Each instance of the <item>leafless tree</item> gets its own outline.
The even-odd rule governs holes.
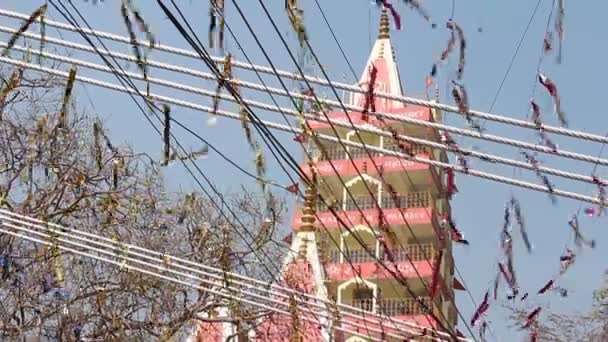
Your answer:
[[[566,342],[580,341],[591,342],[602,342],[608,340],[608,275],[604,278],[604,282],[598,289],[594,291],[592,309],[588,312],[572,312],[568,313],[555,311],[548,307],[543,307],[541,316],[538,322],[538,330],[537,341]],[[509,318],[512,323],[514,328],[521,328],[526,321],[526,317],[534,309],[534,305],[520,306],[509,305],[505,307],[511,312]]]
[[[2,98],[0,104],[0,205],[12,211],[103,235],[114,239],[209,265],[221,265],[232,270],[261,274],[263,263],[258,262],[252,251],[267,253],[277,261],[279,251],[275,237],[284,209],[284,202],[278,199],[271,209],[261,196],[245,191],[226,195],[220,207],[225,213],[228,206],[256,239],[252,239],[240,227],[239,231],[249,242],[244,242],[230,223],[235,217],[231,214],[223,214],[207,199],[197,192],[168,194],[163,186],[162,169],[153,159],[126,146],[115,145],[109,140],[101,122],[77,111],[74,101],[64,104],[66,81],[50,77],[44,77],[19,70],[0,69]],[[0,235],[0,255],[2,267],[0,286],[0,339],[5,341],[150,340],[170,340],[187,333],[197,314],[226,304],[207,293],[109,265],[93,259],[87,259],[5,235]],[[266,217],[270,211],[275,217]]]

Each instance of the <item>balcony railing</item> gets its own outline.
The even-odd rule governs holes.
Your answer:
[[[375,259],[375,257],[369,255],[369,254],[365,249],[354,250],[350,249],[352,250],[344,251],[344,261],[347,262],[349,261],[353,263],[362,263],[373,262]],[[330,262],[335,263],[340,263],[340,257],[342,253],[338,250],[333,250],[329,252],[330,256]],[[375,246],[371,246],[368,248],[372,251],[375,251]]]
[[[319,161],[348,159],[348,156],[344,149],[340,146],[335,146],[326,148],[325,147],[326,155],[315,149],[312,154],[319,156]],[[355,148],[349,148],[350,157],[354,159],[363,158],[369,158],[370,154],[373,157],[377,157],[382,155],[381,153],[373,151],[366,151],[365,149]],[[430,148],[426,146],[413,144],[408,144],[404,142],[403,145],[414,154],[430,153]],[[392,141],[390,141],[384,144],[384,148],[392,151],[403,152],[401,148],[397,144]]]
[[[391,194],[382,194],[380,200],[380,207],[383,209],[404,208],[402,209],[413,208],[420,208],[431,207],[432,199],[430,192],[411,192],[409,193],[394,196]],[[355,200],[348,197],[344,203],[344,210],[348,211],[359,210],[373,209],[377,208],[376,201],[370,196],[355,196]],[[329,211],[326,204],[317,202],[317,211],[320,212]],[[338,203],[337,209],[341,208],[340,203]]]
[[[373,299],[369,298],[365,298],[367,299],[353,299],[349,305],[365,311],[373,312]]]
[[[384,141],[384,148],[392,151],[401,152],[406,152],[414,154],[421,154],[425,153],[430,154],[431,148],[427,146],[416,144],[412,144],[405,142],[398,142],[393,139],[389,139]]]
[[[415,261],[427,260],[427,258],[433,258],[434,254],[434,249],[432,244],[422,244],[418,245],[408,245],[404,248],[394,249],[391,250],[393,257],[395,261],[406,261],[410,260]],[[380,253],[381,257],[385,260],[385,255],[383,246],[381,246]]]
[[[398,316],[411,315],[426,314],[432,307],[431,301],[430,297],[419,297],[418,301],[413,298],[381,298],[377,303],[377,312],[389,316]],[[373,311],[373,299],[369,298],[364,299],[353,299],[347,304],[360,309],[371,312]]]
[[[413,298],[385,298],[381,299],[379,305],[379,309],[380,313],[390,316],[415,315],[416,314],[426,314],[432,307],[431,301],[430,297],[420,297],[418,302]],[[421,302],[424,306],[420,305]]]
[[[409,261],[419,261],[434,257],[434,250],[433,245],[429,243],[429,244],[406,245],[402,248],[391,249],[391,252],[396,262]],[[371,256],[365,249],[349,249],[348,251],[344,251],[344,262],[346,263],[350,260],[351,263],[362,263],[375,262],[376,260],[375,256]],[[340,263],[340,257],[342,253],[338,250],[332,250],[329,254],[331,263]],[[383,246],[380,246],[380,260],[385,260],[385,255]],[[370,251],[375,251],[375,246],[369,246]]]

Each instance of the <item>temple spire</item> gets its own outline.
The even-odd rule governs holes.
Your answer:
[[[390,27],[388,13],[387,8],[383,6],[380,19],[380,27],[379,32],[378,39],[389,39],[390,37]]]

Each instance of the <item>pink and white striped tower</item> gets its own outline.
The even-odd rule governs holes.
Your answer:
[[[348,147],[352,162],[340,144],[324,144],[325,155],[310,145],[314,157],[312,161],[318,173],[320,195],[333,202],[342,221],[348,224],[351,232],[347,231],[325,205],[317,206],[318,229],[317,238],[326,257],[322,260],[327,278],[326,285],[329,297],[340,303],[355,306],[367,311],[385,314],[396,320],[406,321],[433,328],[444,327],[454,332],[457,322],[454,289],[463,289],[454,276],[454,262],[452,252],[451,230],[443,219],[450,217],[450,204],[445,192],[447,175],[438,168],[372,152],[371,158],[365,150]],[[400,75],[389,33],[389,19],[385,8],[381,16],[379,33],[360,79],[360,85],[365,88],[370,81],[370,71],[374,66],[377,71],[374,90],[395,95],[403,95]],[[341,139],[397,151],[408,150],[419,157],[448,161],[445,152],[382,137],[335,126]],[[417,126],[389,120],[379,121],[372,115],[356,112],[345,113],[338,108],[328,114],[331,118],[348,122],[349,118],[356,124],[380,127],[405,135],[440,141],[439,132]],[[374,97],[376,111],[417,119],[438,122],[442,120],[440,112],[428,108],[409,105],[396,101]],[[327,123],[314,121],[309,123],[316,132],[331,135],[336,134]],[[364,107],[366,94],[355,93],[348,99],[352,105]],[[302,215],[296,214],[292,222],[295,232],[303,225]],[[441,325],[416,302],[422,302],[441,321]],[[395,273],[405,278],[410,290],[394,277]],[[364,339],[346,334],[345,341],[363,341]],[[379,264],[378,258],[394,272],[389,272]],[[356,205],[348,193],[356,197]],[[420,297],[418,301],[411,296]]]

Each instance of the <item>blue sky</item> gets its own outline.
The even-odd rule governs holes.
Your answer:
[[[516,240],[516,270],[524,292],[531,292],[531,301],[545,304],[557,310],[586,310],[591,302],[591,291],[598,286],[606,266],[608,237],[604,219],[581,217],[581,225],[587,235],[597,240],[598,249],[584,251],[575,265],[559,283],[572,293],[565,299],[552,294],[540,299],[533,294],[559,270],[559,256],[571,239],[567,220],[578,208],[578,202],[560,198],[557,205],[552,205],[545,194],[519,190],[485,180],[459,175],[457,179],[459,191],[453,202],[454,219],[471,243],[469,247],[456,247],[456,264],[477,303],[494,280],[503,208],[512,191],[522,204],[534,250],[532,256],[525,253],[520,239]],[[607,72],[604,59],[607,48],[601,34],[606,31],[601,25],[608,7],[605,2],[595,1],[584,5],[573,2],[566,3],[565,41],[562,65],[556,65],[554,56],[545,57],[541,69],[557,83],[571,128],[603,135],[608,133],[608,121],[603,106],[593,102],[603,100]],[[467,40],[467,55],[464,80],[472,109],[488,110],[525,27],[537,1],[457,1],[454,19],[464,28]],[[403,29],[391,33],[399,64],[405,93],[414,96],[424,95],[424,77],[449,38],[445,23],[451,12],[450,1],[428,1],[427,8],[438,28],[434,30],[416,14],[394,0],[402,17]],[[132,144],[136,149],[160,156],[162,143],[128,96],[87,86],[79,88],[78,104],[104,117],[115,140]],[[527,117],[542,40],[553,0],[541,0],[540,6],[492,112],[520,119]],[[377,31],[378,9],[365,0],[319,1],[358,75],[362,70]],[[253,155],[248,150],[238,123],[221,119],[215,127],[206,127],[206,114],[175,108],[173,113],[233,159],[253,171]],[[305,21],[311,43],[332,79],[354,81],[314,2],[301,0],[305,13]],[[296,70],[257,1],[240,1],[239,3],[274,63],[279,69]],[[100,30],[126,35],[119,13],[119,1],[109,1],[93,6],[90,2],[74,1],[92,26]],[[198,161],[199,166],[224,191],[237,191],[242,184],[254,186],[248,179],[213,153],[209,158]],[[162,44],[187,48],[186,43],[161,13],[155,1],[139,1],[141,9]],[[227,23],[235,32],[246,53],[257,64],[268,64],[231,2],[227,1]],[[202,40],[206,42],[208,22],[208,1],[179,1]],[[514,330],[505,324],[503,311],[494,305],[489,316],[494,334],[490,340],[512,341]],[[517,150],[477,140],[459,139],[460,145],[518,159]],[[289,27],[281,0],[267,3],[273,17],[295,50],[296,38]],[[171,189],[195,189],[195,183],[177,164],[165,173]],[[486,127],[493,134],[535,141],[534,132],[487,122]],[[566,150],[596,155],[601,146],[556,136],[552,139]],[[546,165],[589,175],[593,165],[541,156]],[[152,58],[206,70],[203,62],[153,52]],[[545,111],[544,121],[557,126],[557,120],[550,110],[551,99],[538,87],[536,99]],[[39,5],[39,1],[5,0],[1,8],[29,12]],[[594,193],[594,187],[551,177],[557,187],[589,194]],[[452,62],[440,71],[442,102],[452,102],[445,94],[445,79],[452,77],[456,62],[454,53]],[[514,175],[511,168],[474,161],[472,167],[509,176]],[[464,291],[458,295],[458,305],[465,318],[469,319],[475,307]],[[207,98],[162,90],[168,94],[202,104],[211,104]],[[302,154],[287,134],[276,134],[296,157]],[[270,161],[270,177],[287,184],[286,176]],[[245,58],[227,33],[227,49],[241,61]],[[447,124],[465,127],[462,117],[447,113]],[[175,129],[186,147],[199,147],[194,139]],[[214,83],[182,78],[185,83],[213,89]],[[527,172],[516,172],[515,177],[537,182],[536,178]],[[127,45],[108,44],[112,48],[130,54]],[[16,26],[17,21],[0,18],[0,24]],[[49,18],[63,21],[60,15],[51,9]],[[275,114],[261,113],[264,118],[281,121]],[[255,80],[254,76],[242,71],[242,78]],[[56,38],[57,31],[49,27],[47,34]],[[600,177],[607,177],[604,168],[598,168]],[[74,35],[64,34],[67,39],[82,40]],[[155,76],[164,77],[167,73],[155,72]],[[288,82],[288,86],[295,90],[296,83]],[[234,111],[232,104],[223,108]],[[264,97],[257,95],[257,99],[269,101]]]

